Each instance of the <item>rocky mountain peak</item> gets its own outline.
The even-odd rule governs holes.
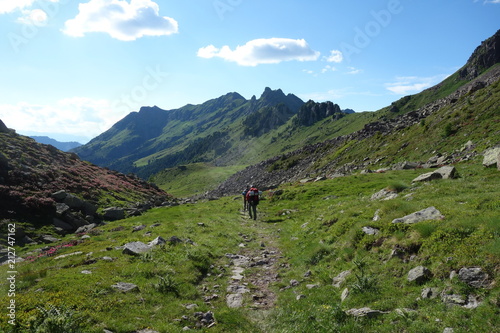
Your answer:
[[[493,36],[482,42],[480,46],[477,47],[467,62],[467,63],[459,72],[459,78],[462,80],[471,80],[475,78],[480,75],[483,71],[500,62],[500,30],[498,30]]]
[[[0,120],[0,133],[8,133],[9,131],[9,130],[6,125],[1,121],[3,120]]]

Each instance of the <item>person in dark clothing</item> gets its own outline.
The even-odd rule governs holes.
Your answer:
[[[250,218],[256,220],[257,216],[257,212],[256,210],[257,206],[259,203],[259,192],[257,188],[253,185],[251,185],[249,190],[246,195],[246,199],[248,203],[249,207],[249,212]]]
[[[250,190],[250,186],[247,185],[245,190],[242,192],[244,204],[244,210],[245,212],[248,208],[248,202],[246,196],[249,190]]]

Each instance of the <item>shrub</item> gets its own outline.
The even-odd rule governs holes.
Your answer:
[[[50,304],[47,308],[38,307],[39,314],[30,324],[30,333],[83,333],[82,325],[83,319],[77,316],[74,311],[64,306],[58,308]]]

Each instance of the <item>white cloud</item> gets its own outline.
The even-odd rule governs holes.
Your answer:
[[[349,67],[349,72],[348,70],[347,74],[354,75],[359,74],[363,72],[363,70],[355,68],[356,67]]]
[[[319,59],[320,53],[311,49],[304,39],[270,38],[268,39],[258,39],[250,41],[242,46],[237,46],[235,50],[231,50],[229,46],[224,46],[219,49],[212,45],[207,46],[199,49],[197,55],[203,58],[210,58],[219,57],[229,61],[235,62],[242,66],[256,66],[260,64],[276,64],[281,62],[294,60],[299,61],[313,61]]]
[[[10,13],[15,11],[18,10],[22,10],[26,8],[30,7],[38,0],[0,0],[0,14]],[[61,0],[44,0],[51,2],[56,3],[60,1]]]
[[[121,0],[91,0],[87,3],[79,4],[79,13],[75,18],[65,22],[64,33],[74,37],[83,37],[85,33],[94,32],[102,32],[107,33],[113,38],[124,41],[132,41],[145,36],[156,36],[169,35],[178,32],[178,22],[171,18],[159,15],[159,8],[158,4],[150,0],[130,0],[130,2]]]
[[[73,97],[58,101],[53,105],[48,105],[32,104],[23,102],[12,105],[0,104],[0,119],[9,127],[21,132],[54,133],[85,137],[90,139],[100,134],[108,129],[115,123],[126,115],[112,108],[111,102],[103,99],[98,100],[80,97]]]
[[[24,16],[18,18],[17,21],[18,22],[23,24],[39,26],[39,27],[45,25],[48,19],[46,12],[40,9],[36,9],[32,10],[23,10],[22,12]]]
[[[386,89],[394,93],[399,95],[403,95],[414,94],[420,92],[425,89],[435,85],[439,83],[449,75],[437,75],[430,77],[418,77],[414,76],[402,77],[397,77],[395,82],[389,83],[386,84]]]
[[[483,2],[485,3],[500,4],[500,0],[492,0],[488,1]]]
[[[330,62],[341,63],[343,60],[343,55],[341,51],[337,50],[334,50],[330,51],[330,56],[326,57],[325,58],[326,61]]]
[[[22,9],[28,7],[29,7],[37,0],[0,0],[0,14],[9,13],[14,11],[18,9]]]

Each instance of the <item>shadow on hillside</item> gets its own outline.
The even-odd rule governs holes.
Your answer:
[[[261,222],[268,223],[280,223],[286,221],[283,219],[266,219],[268,220],[264,220]]]

